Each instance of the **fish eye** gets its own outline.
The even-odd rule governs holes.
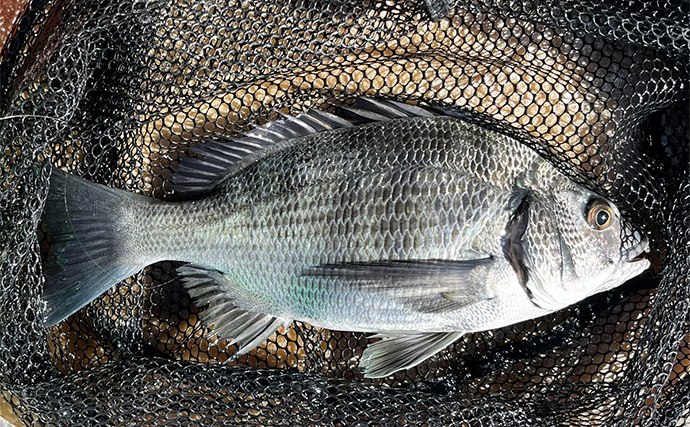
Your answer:
[[[613,211],[610,205],[604,199],[594,199],[588,204],[587,213],[587,221],[590,226],[598,230],[602,230],[606,228],[611,224],[613,217]]]

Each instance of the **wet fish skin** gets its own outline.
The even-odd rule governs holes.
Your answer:
[[[219,335],[241,343],[243,353],[260,343],[280,325],[296,320],[331,329],[375,332],[388,338],[369,345],[361,361],[368,377],[384,376],[422,361],[466,333],[500,327],[547,314],[618,285],[644,271],[650,262],[633,259],[647,248],[646,238],[623,218],[613,203],[566,178],[535,152],[511,138],[452,117],[414,117],[416,109],[405,117],[353,127],[317,111],[258,129],[244,140],[257,146],[270,139],[266,148],[230,163],[229,145],[208,144],[205,159],[183,162],[179,173],[193,200],[169,203],[101,187],[55,171],[46,210],[59,218],[53,265],[47,275],[48,322],[53,324],[132,272],[163,259],[191,262],[178,271],[198,304],[208,306],[203,315]],[[108,274],[79,276],[71,266],[85,263],[70,245],[75,236],[91,248],[104,244],[102,238],[88,233],[101,226],[100,236],[110,234],[109,257],[88,259]],[[612,221],[601,231],[588,222],[588,210],[594,202],[607,208]],[[74,229],[74,219],[60,216],[67,206],[71,215],[99,218],[84,231]],[[309,131],[314,119],[327,124],[322,132]],[[77,200],[91,199],[83,213],[75,209]],[[76,286],[91,292],[76,297],[68,292]],[[58,309],[66,299],[70,310]],[[97,203],[99,215],[88,211]]]
[[[511,277],[512,269],[501,257],[500,239],[512,213],[510,204],[521,191],[514,184],[534,162],[544,162],[522,145],[512,150],[518,160],[504,170],[500,180],[492,179],[491,172],[499,166],[504,143],[480,138],[474,147],[467,143],[458,151],[453,141],[471,139],[455,119],[439,118],[433,121],[415,119],[360,128],[348,139],[336,131],[304,138],[299,144],[244,168],[243,173],[231,177],[212,196],[188,203],[136,205],[131,217],[151,218],[160,226],[156,235],[149,225],[132,221],[131,240],[150,234],[149,240],[140,238],[137,250],[130,251],[134,261],[148,258],[147,264],[166,259],[183,260],[222,271],[236,287],[226,291],[248,311],[271,314],[287,319],[305,320],[314,325],[344,330],[377,331],[410,330],[414,324],[421,331],[453,331],[460,327],[478,328],[467,319],[452,319],[457,313],[444,314],[412,312],[390,301],[395,297],[373,292],[363,294],[341,286],[339,278],[304,275],[310,268],[324,264],[386,260],[462,260],[493,255],[499,266],[475,274],[495,277],[488,288],[497,287]],[[501,314],[503,310],[490,306],[477,310],[478,323],[487,323],[485,311]],[[545,314],[530,303],[519,318]],[[179,239],[169,230],[186,229],[187,239]],[[386,136],[401,143],[390,152]],[[498,324],[515,323],[492,315]],[[524,295],[519,287],[510,300]],[[481,164],[490,164],[491,168],[479,169]],[[465,170],[477,171],[470,176]],[[506,293],[498,288],[493,293]]]

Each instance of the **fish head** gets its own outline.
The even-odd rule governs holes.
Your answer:
[[[650,248],[646,236],[623,216],[613,202],[585,188],[571,182],[565,187],[552,192],[545,199],[547,216],[550,226],[544,226],[553,235],[549,238],[550,254],[541,253],[542,258],[550,256],[549,264],[552,271],[548,278],[537,274],[532,283],[526,284],[531,291],[533,302],[543,308],[555,311],[582,300],[597,293],[611,289],[640,274],[650,266],[650,262],[641,256]],[[539,268],[532,259],[532,269]]]

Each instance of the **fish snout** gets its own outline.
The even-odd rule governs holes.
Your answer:
[[[621,259],[630,262],[636,262],[646,258],[645,256],[649,251],[649,240],[640,230],[635,228],[632,224],[627,221],[623,221],[622,236]]]

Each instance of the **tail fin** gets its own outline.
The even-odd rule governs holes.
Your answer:
[[[58,323],[89,303],[112,286],[141,270],[146,265],[133,265],[131,256],[122,257],[127,253],[122,239],[121,216],[121,207],[124,201],[139,199],[150,202],[149,198],[91,182],[54,168],[50,180],[50,188],[44,213],[44,221],[53,240],[45,274],[44,299],[49,307],[43,323],[48,326]]]

